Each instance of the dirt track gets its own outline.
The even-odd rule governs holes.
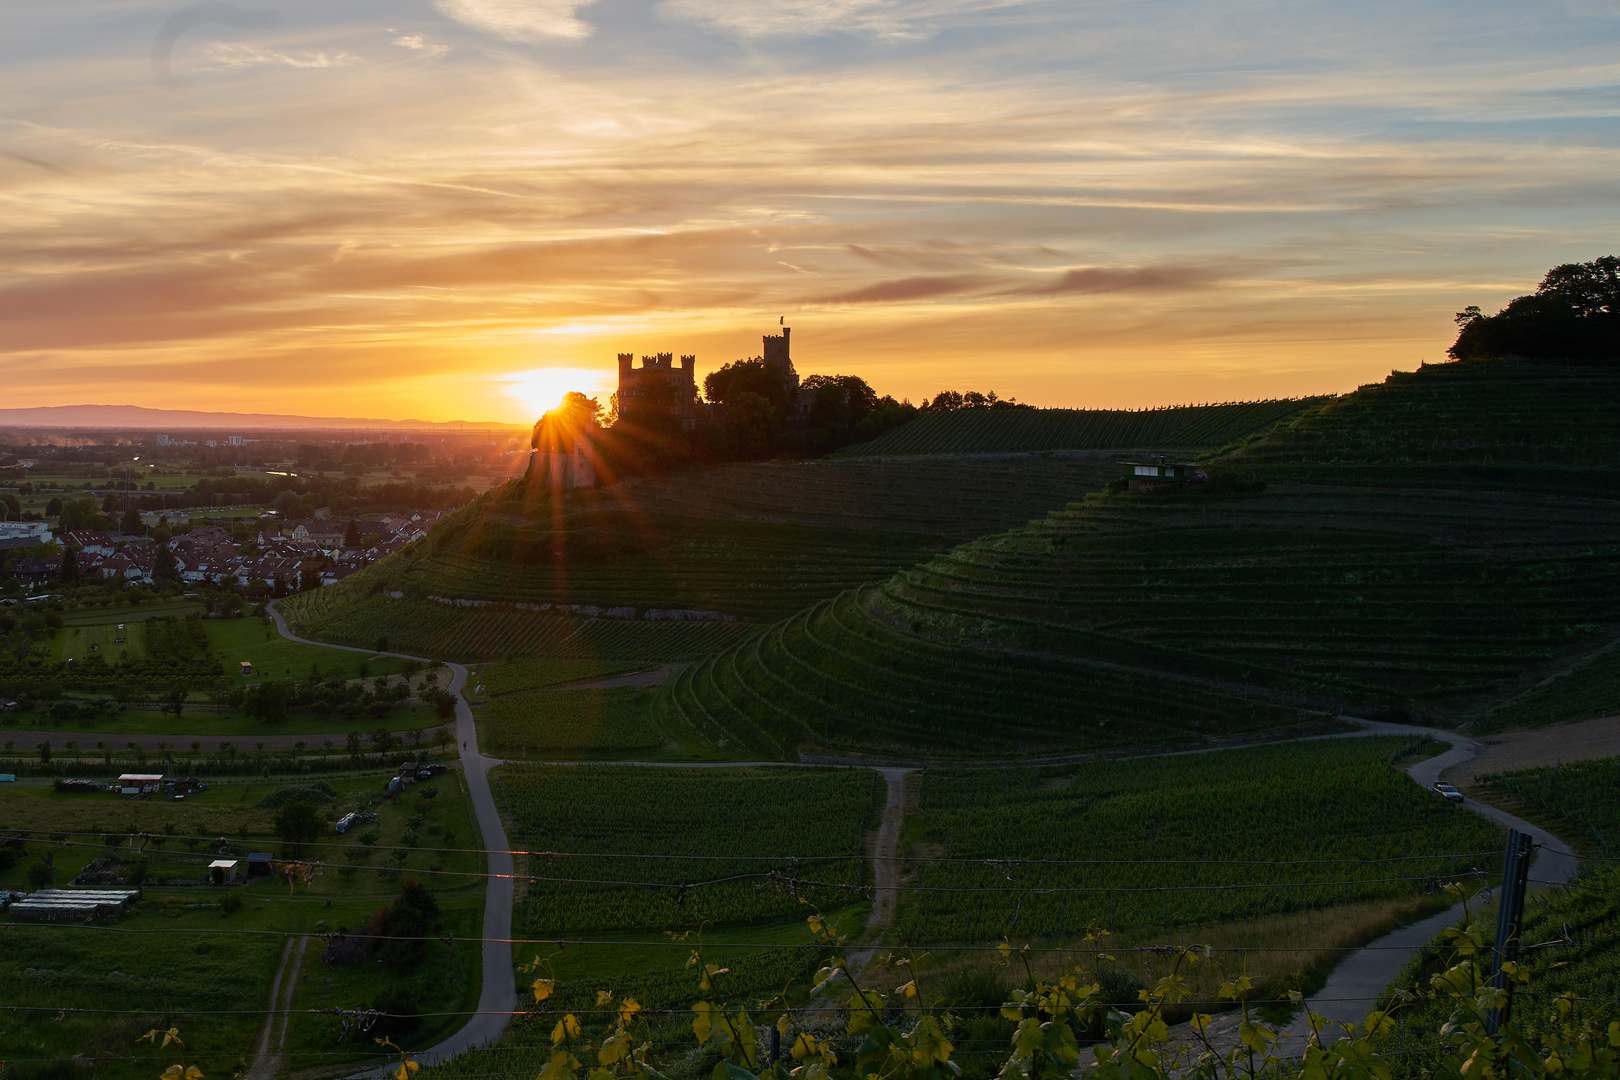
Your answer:
[[[1574,723],[1480,737],[1483,749],[1477,757],[1448,769],[1441,778],[1459,786],[1467,786],[1478,776],[1501,771],[1620,755],[1620,717],[1607,717]]]

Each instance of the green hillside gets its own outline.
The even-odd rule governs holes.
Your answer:
[[[1423,367],[1414,373],[1393,373],[1382,383],[1361,387],[1265,434],[1253,436],[1226,461],[1259,470],[1272,479],[1317,483],[1458,485],[1620,493],[1620,366],[1560,366],[1546,363],[1468,362]]]
[[[1330,397],[1158,408],[1148,410],[985,408],[926,413],[902,427],[872,441],[853,445],[837,452],[833,458],[873,458],[930,455],[1002,454],[1058,451],[1205,450],[1219,448],[1301,411],[1328,402]]]
[[[660,699],[661,716],[766,753],[813,755],[824,751],[964,755],[1086,751],[1213,738],[1286,726],[1345,710],[1463,722],[1531,688],[1536,681],[1599,648],[1620,628],[1620,501],[1568,491],[1606,472],[1620,446],[1620,413],[1604,406],[1607,382],[1598,374],[1495,365],[1426,368],[1307,415],[1209,466],[1218,475],[1234,462],[1265,476],[1319,480],[1348,475],[1365,486],[1285,485],[1239,495],[1213,484],[1180,493],[1095,497],[1020,530],[974,541],[887,580],[809,608],[679,674]],[[1499,489],[1496,454],[1508,458],[1517,490]],[[1526,480],[1558,476],[1559,495]],[[1540,438],[1527,416],[1564,433]]]
[[[1461,718],[1523,685],[1527,677],[1601,643],[1620,614],[1620,504],[1552,507],[1541,497],[1273,489],[1243,497],[1163,496],[1097,498],[1024,529],[967,544],[889,580],[814,606],[681,673],[660,701],[665,714],[702,730],[727,732],[761,752],[815,753],[818,748],[972,754],[1095,750],[1214,737],[1301,722],[1314,713],[1353,708],[1377,716],[1390,709]]]
[[[484,496],[437,527],[429,540],[335,585],[284,600],[281,607],[301,631],[339,643],[368,646],[385,634],[396,649],[408,648],[452,659],[485,660],[540,653],[567,639],[578,655],[624,657],[626,645],[603,652],[592,642],[608,628],[574,639],[577,617],[529,611],[509,605],[580,605],[621,609],[616,625],[649,619],[648,611],[697,611],[767,621],[866,582],[881,580],[959,541],[1019,525],[1103,487],[1119,470],[1106,458],[1030,458],[1013,461],[781,463],[739,465],[625,482],[556,499],[519,481]],[[651,629],[649,633],[718,645],[712,623],[709,630]],[[635,658],[688,659],[693,649],[660,646]],[[462,609],[440,601],[450,599],[493,602],[503,607]]]

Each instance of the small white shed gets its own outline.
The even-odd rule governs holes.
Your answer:
[[[118,777],[120,792],[127,795],[162,792],[163,784],[163,774],[145,774],[125,773]]]
[[[236,882],[240,876],[240,861],[235,859],[217,859],[210,862],[208,868],[208,878],[209,882],[219,881],[225,883]]]

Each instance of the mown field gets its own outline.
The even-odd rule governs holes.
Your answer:
[[[916,814],[908,817],[906,836],[913,852],[928,852],[916,865],[916,887],[905,898],[897,930],[904,941],[921,944],[1001,939],[1059,939],[1081,935],[1091,923],[1136,937],[1177,927],[1230,922],[1422,893],[1431,877],[1454,875],[1485,864],[1501,844],[1491,823],[1420,788],[1389,764],[1393,757],[1413,749],[1413,739],[1361,737],[1043,768],[926,769],[920,778]]]
[[[1177,450],[1185,453],[1217,449],[1305,410],[1326,404],[1330,397],[1308,398],[1133,410],[1043,409],[969,409],[925,414],[878,439],[846,447],[831,456],[835,459],[1069,451]]]
[[[289,1060],[298,1069],[376,1055],[369,1037],[338,1041],[339,1020],[306,1014],[308,1009],[372,1007],[382,994],[404,994],[420,1012],[454,1011],[476,1001],[480,964],[476,944],[437,945],[403,970],[372,962],[329,966],[320,960],[326,931],[360,931],[394,898],[407,877],[426,883],[440,906],[439,933],[476,937],[484,901],[477,834],[457,775],[412,789],[404,799],[383,801],[380,775],[279,782],[211,781],[207,790],[182,802],[54,792],[46,784],[26,783],[0,789],[0,820],[26,836],[26,861],[0,874],[0,889],[28,889],[28,869],[50,852],[59,886],[91,862],[112,854],[124,880],[137,865],[145,869],[144,903],[111,926],[7,922],[0,975],[11,989],[6,1003],[52,1010],[0,1015],[0,1054],[24,1078],[52,1066],[55,1076],[151,1076],[177,1059],[161,1060],[134,1037],[153,1027],[179,1026],[187,1042],[186,1062],[199,1064],[206,1075],[238,1073],[255,1046],[287,935],[308,935],[288,1042]],[[234,853],[283,850],[271,824],[280,802],[295,794],[311,800],[328,823],[349,810],[371,810],[381,816],[377,824],[305,845],[304,857],[322,863],[311,881],[290,887],[279,879],[260,879],[244,887],[215,887],[202,881],[211,851],[196,839],[226,836]],[[457,1018],[422,1019],[411,1033],[431,1042],[459,1026]],[[71,1006],[132,1011],[128,1016],[73,1015],[56,1021],[54,1009]],[[35,1059],[69,1058],[78,1052],[93,1059],[79,1071]],[[242,898],[240,911],[219,907],[227,894]],[[155,833],[142,850],[130,833]]]

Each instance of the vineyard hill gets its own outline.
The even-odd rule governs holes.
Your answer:
[[[1332,399],[1321,397],[1135,410],[1000,408],[975,408],[924,413],[911,422],[870,442],[854,444],[832,455],[834,459],[1014,454],[1072,451],[1095,452],[1206,451],[1218,449],[1307,409],[1321,406]]]

